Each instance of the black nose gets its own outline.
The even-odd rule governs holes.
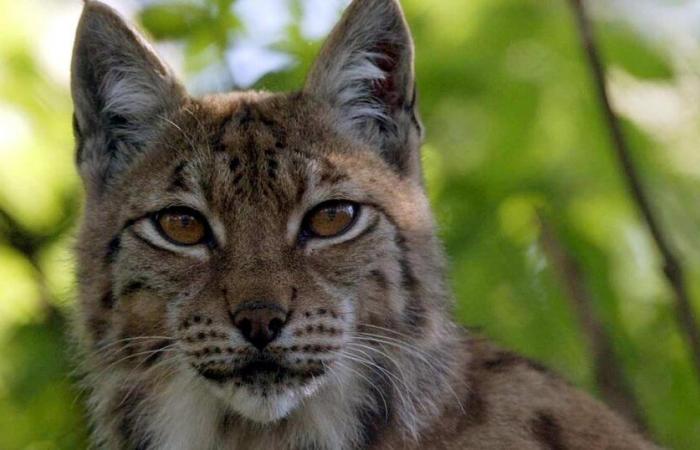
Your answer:
[[[254,301],[245,304],[238,308],[232,316],[232,320],[235,327],[238,328],[244,338],[254,346],[260,350],[276,339],[286,323],[287,317],[286,311],[281,307],[273,303]]]

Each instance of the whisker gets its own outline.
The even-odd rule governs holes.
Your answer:
[[[456,375],[448,365],[437,365],[426,357],[426,353],[421,350],[402,341],[396,339],[364,333],[355,333],[355,339],[359,341],[370,343],[372,342],[387,345],[394,346],[408,353],[409,356],[414,356],[418,358],[430,368],[436,371],[446,373],[449,375]],[[467,413],[459,397],[451,385],[448,380],[445,384],[447,388],[451,393],[460,409],[463,413]],[[376,350],[373,346],[369,348]]]
[[[119,389],[120,391],[124,386],[130,379],[133,373],[136,371],[146,362],[147,358],[144,358],[137,366],[131,369],[129,373],[125,376],[122,384]],[[132,394],[139,385],[135,382],[132,387],[125,395],[117,407],[121,406]],[[153,366],[145,370],[141,375],[144,376],[154,369],[156,367],[160,368],[160,364],[165,365],[164,363],[169,363],[172,361],[166,359],[157,363]],[[174,349],[178,344],[172,344],[163,348],[152,351],[152,353],[166,353]]]
[[[333,362],[344,370],[347,370],[352,372],[366,382],[367,386],[372,390],[378,393],[381,399],[384,406],[384,413],[385,421],[389,420],[388,413],[389,415],[389,407],[383,392],[375,383],[373,383],[371,379],[354,368],[350,366],[345,364],[341,360],[337,360]],[[339,383],[343,383],[339,376],[335,374],[333,370],[329,370],[329,373],[333,374],[338,382]]]
[[[167,336],[135,336],[137,337],[132,337],[120,339],[96,346],[95,348],[87,352],[86,356],[90,356],[101,355],[107,350],[112,348],[120,344],[127,343],[131,345],[135,345],[141,342],[139,341],[158,340],[175,340],[175,338]],[[128,349],[128,346],[123,347]]]
[[[135,353],[121,358],[109,364],[100,370],[97,374],[102,374],[116,365],[123,362],[128,360],[134,358],[141,356],[149,356],[155,353],[162,352],[162,349],[153,349]],[[170,348],[166,351],[173,351],[175,348]],[[171,346],[167,346],[170,347],[178,344],[172,344]],[[144,358],[144,360],[148,358]]]
[[[354,353],[346,352],[345,355],[347,359],[363,365],[371,369],[379,370],[382,375],[392,384],[396,393],[399,397],[401,402],[406,408],[411,408],[414,417],[416,413],[416,409],[413,401],[409,401],[406,395],[410,395],[411,389],[406,385],[405,381],[381,366],[372,361],[370,356],[366,353],[361,351],[368,359],[366,359]],[[397,382],[403,385],[400,387]],[[356,348],[355,351],[359,351]]]

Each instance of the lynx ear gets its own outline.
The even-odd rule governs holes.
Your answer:
[[[354,0],[324,46],[319,57],[306,82],[305,91],[330,103],[337,111],[340,128],[376,148],[386,160],[401,173],[419,176],[419,149],[422,131],[415,108],[416,98],[412,39],[398,0]]]
[[[73,53],[71,85],[75,111],[74,126],[77,142],[77,159],[80,172],[86,180],[104,184],[117,172],[124,169],[132,159],[146,148],[155,136],[163,122],[163,117],[181,105],[185,97],[185,92],[175,79],[170,70],[149,47],[143,38],[129,26],[109,7],[99,2],[87,0],[77,30]]]

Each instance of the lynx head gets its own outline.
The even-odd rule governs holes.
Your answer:
[[[78,242],[80,294],[79,336],[89,349],[96,378],[118,373],[134,381],[121,386],[126,394],[156,388],[165,379],[185,375],[242,418],[265,424],[289,415],[305,400],[329,386],[364,379],[373,382],[370,367],[402,347],[381,346],[410,336],[412,346],[437,340],[443,328],[444,295],[441,274],[442,261],[421,179],[420,154],[421,127],[417,117],[412,41],[397,0],[355,0],[333,32],[301,91],[289,94],[239,92],[202,98],[190,98],[171,72],[133,28],[125,24],[109,7],[88,0],[76,36],[72,73],[77,164],[86,192],[86,208]]]

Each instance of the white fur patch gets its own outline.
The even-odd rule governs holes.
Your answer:
[[[233,395],[230,402],[225,402],[214,396],[206,384],[194,374],[180,373],[159,393],[149,417],[149,430],[154,447],[159,450],[224,450],[265,450],[269,449],[294,450],[301,448],[312,448],[332,450],[352,450],[361,437],[356,414],[357,406],[367,401],[354,375],[344,370],[335,370],[333,382],[321,387],[317,384],[309,386],[302,392],[270,396],[266,399],[248,393],[246,389],[239,389]],[[230,431],[230,440],[221,443],[219,431],[226,407],[231,408],[242,417],[247,418],[250,422],[243,421]],[[238,439],[242,436],[248,436],[243,443]],[[287,417],[284,424],[278,421],[283,417]]]
[[[245,387],[237,389],[233,395],[231,403],[232,409],[242,416],[255,422],[263,424],[274,422],[287,416],[295,409],[299,406],[304,399],[314,394],[319,387],[319,383],[313,383],[300,389],[290,389],[280,393],[271,392],[265,397],[251,391]]]
[[[198,376],[193,373],[181,372],[172,380],[158,396],[156,410],[150,425],[150,431],[154,439],[154,448],[165,450],[192,450],[196,449],[207,450],[216,448],[217,435],[218,428],[223,416],[223,407],[207,390]]]

